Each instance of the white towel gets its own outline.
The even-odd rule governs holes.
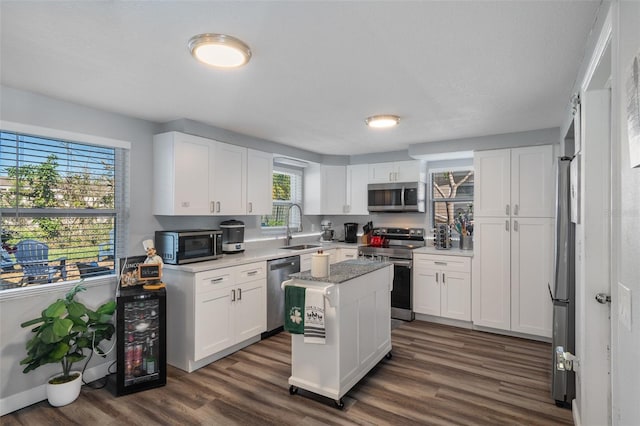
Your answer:
[[[305,292],[304,342],[305,343],[325,344],[325,312],[324,289],[307,288]]]

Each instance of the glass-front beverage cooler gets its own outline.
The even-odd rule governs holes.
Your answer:
[[[166,293],[164,288],[156,290],[146,290],[140,286],[126,288],[121,288],[117,300],[117,370],[115,382],[112,387],[118,396],[166,385]]]

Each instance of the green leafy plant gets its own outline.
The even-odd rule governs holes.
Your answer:
[[[115,330],[111,320],[116,307],[115,301],[110,301],[100,306],[97,310],[93,311],[74,299],[76,294],[87,289],[80,282],[67,293],[65,299],[59,299],[42,311],[41,317],[30,320],[20,324],[24,328],[39,324],[31,330],[35,335],[27,342],[26,347],[28,356],[20,361],[20,365],[26,365],[22,373],[27,373],[43,365],[51,363],[61,363],[63,372],[59,379],[59,384],[75,379],[71,374],[71,368],[73,364],[86,358],[83,349],[88,349],[104,357],[105,353],[98,345],[104,340],[110,340]]]

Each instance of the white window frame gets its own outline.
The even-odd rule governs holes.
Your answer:
[[[467,171],[474,171],[474,180],[475,178],[475,171],[473,165],[469,165],[467,166],[439,167],[433,168],[427,171],[428,175],[428,195],[429,205],[428,209],[429,213],[429,220],[432,228],[435,227],[435,218],[433,193],[433,174],[437,173]],[[474,199],[475,197],[475,187],[474,189]]]
[[[121,164],[121,174],[115,178],[121,180],[120,193],[116,192],[116,242],[115,253],[126,253],[128,244],[129,191],[130,161],[131,142],[59,129],[37,126],[4,120],[0,120],[0,129],[7,132],[12,132],[50,139],[64,140],[72,142],[97,145],[115,148],[120,148],[124,150],[124,157],[118,160]],[[12,288],[0,291],[0,301],[20,298],[61,291],[66,291],[76,285],[79,280],[69,280],[64,282],[33,286]],[[86,287],[101,285],[106,281],[110,282],[115,281],[115,275],[106,275],[86,280]]]

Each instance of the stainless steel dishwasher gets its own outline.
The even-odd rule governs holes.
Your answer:
[[[266,338],[283,330],[284,320],[284,292],[281,287],[281,283],[289,279],[289,275],[293,273],[300,272],[300,256],[291,256],[289,257],[272,260],[267,262],[267,331],[260,337]]]

